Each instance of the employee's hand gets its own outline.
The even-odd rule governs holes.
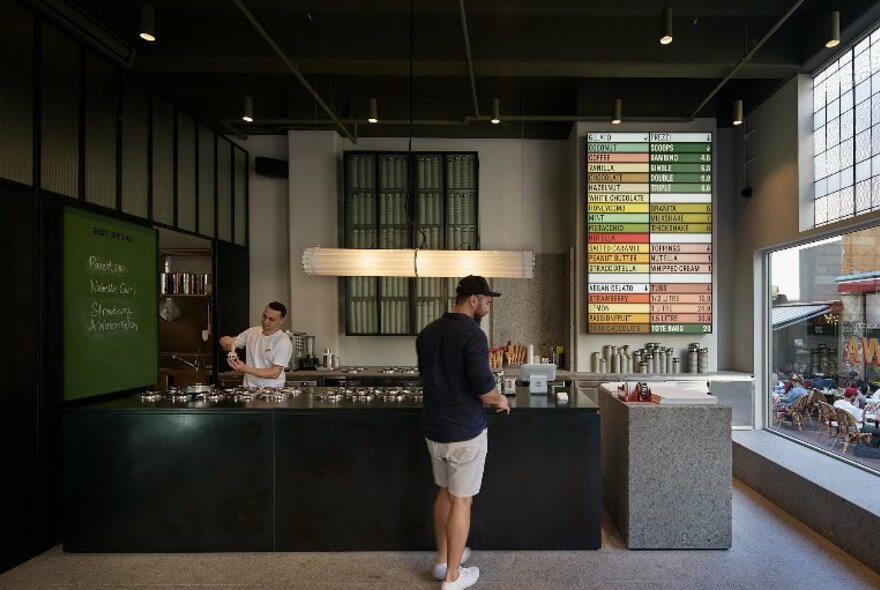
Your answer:
[[[227,362],[232,369],[238,371],[246,373],[248,366],[237,357],[233,358],[231,357],[227,357]]]

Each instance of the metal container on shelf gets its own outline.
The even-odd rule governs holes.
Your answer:
[[[604,345],[602,348],[602,358],[605,360],[606,366],[610,366],[611,345]]]
[[[691,343],[688,348],[688,363],[687,372],[691,374],[696,374],[698,371],[698,357],[699,345],[695,343]]]
[[[666,374],[666,352],[664,348],[658,348],[655,354],[656,358],[655,362],[656,372],[659,374]]]
[[[167,294],[173,292],[173,274],[163,272],[159,274],[159,290],[160,294]]]
[[[673,356],[672,361],[672,373],[675,374],[680,374],[680,362],[678,358]]]
[[[620,358],[621,358],[619,354],[615,352],[611,357],[611,372],[615,374],[620,373]]]
[[[600,372],[600,361],[602,358],[601,352],[593,352],[591,355],[591,361],[590,368],[591,372],[596,373]]]
[[[645,356],[646,360],[647,374],[655,374],[655,365],[654,358],[653,354],[649,353]]]
[[[698,350],[698,373],[709,373],[709,350],[707,347],[703,347]]]
[[[642,361],[639,363],[638,372],[640,374],[647,374],[648,372],[648,365],[647,361]]]
[[[607,364],[606,359],[602,358],[600,359],[599,372],[600,373],[606,373],[607,371]]]
[[[673,367],[673,358],[674,350],[670,347],[666,347],[666,374],[674,374]]]

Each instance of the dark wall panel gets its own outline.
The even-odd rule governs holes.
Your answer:
[[[178,217],[177,222],[178,227],[191,231],[196,231],[196,135],[197,129],[195,121],[190,117],[182,113],[178,113],[177,130],[177,213]]]
[[[152,220],[168,225],[174,225],[174,109],[172,105],[163,99],[153,96],[152,141]]]
[[[214,289],[216,315],[215,326],[217,335],[237,334],[253,324],[258,318],[248,317],[249,303],[249,258],[248,249],[220,241],[216,243],[216,263]],[[220,367],[220,371],[229,370],[224,356],[215,358],[215,367]],[[215,353],[219,355],[220,348],[216,346]]]
[[[217,233],[217,237],[222,240],[232,242],[233,236],[232,217],[233,213],[232,192],[232,144],[227,140],[218,137],[217,148]]]
[[[145,219],[149,217],[149,140],[150,102],[149,95],[142,85],[126,76],[123,81],[122,121],[121,162],[122,189],[121,198],[123,211]]]
[[[209,128],[199,124],[198,129],[198,232],[204,236],[215,237],[215,208],[216,189],[215,166],[215,144],[216,136]]]
[[[235,148],[234,153],[234,242],[239,245],[247,246],[247,239],[248,220],[247,213],[248,161],[248,153],[241,149]]]
[[[119,71],[94,53],[86,52],[84,77],[85,81],[85,116],[84,120],[85,134],[85,200],[112,209],[116,209],[117,181],[116,159],[117,143],[117,127],[119,112]]]
[[[0,398],[0,483],[0,502],[7,507],[0,531],[0,573],[39,552],[38,459],[38,380],[40,295],[38,273],[40,263],[37,239],[39,230],[34,195],[0,187],[0,199],[3,203],[4,213],[0,218],[0,231],[16,255],[2,257],[0,271],[13,288],[6,289],[0,315],[5,335],[16,345],[7,347],[5,354],[8,366],[15,368],[5,373]]]
[[[0,136],[0,177],[30,185],[33,181],[33,98],[34,88],[33,69],[34,19],[19,3],[12,0],[0,0],[0,40]]]
[[[41,188],[67,196],[79,197],[80,139],[80,47],[72,38],[45,22],[42,28],[42,48],[41,81],[42,85],[41,124]]]

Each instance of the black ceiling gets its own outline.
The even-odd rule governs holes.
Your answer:
[[[795,5],[792,15],[696,115],[718,118],[719,127],[728,125],[733,98],[743,98],[747,113],[796,73],[814,70],[834,54],[824,47],[825,20],[832,7],[840,11],[844,44],[880,17],[880,2],[850,0],[669,0],[674,16],[674,42],[668,46],[659,45],[660,15],[665,0],[413,0],[412,29],[414,135],[421,136],[464,137],[566,137],[574,118],[608,119],[614,96],[624,100],[624,118],[676,119],[689,117],[730,70]],[[327,115],[232,0],[154,0],[157,42],[150,44],[137,39],[140,2],[125,0],[74,0],[78,5],[138,49],[132,71],[158,92],[210,125],[231,125],[245,133],[274,133],[290,128],[332,128]],[[361,136],[407,136],[410,104],[410,0],[240,0],[351,133]],[[490,115],[492,98],[500,98],[502,125],[466,118],[475,116],[462,24],[461,5],[467,18],[480,116]],[[244,96],[253,96],[255,122],[247,126],[239,120]],[[381,123],[372,126],[365,122],[369,97],[377,97]]]

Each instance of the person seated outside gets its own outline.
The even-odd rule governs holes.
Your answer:
[[[804,387],[803,382],[801,377],[794,373],[793,372],[789,380],[791,385],[786,394],[781,396],[778,400],[779,406],[784,409],[789,407],[793,404],[801,397],[807,395],[807,391]]]
[[[880,428],[875,425],[871,426],[866,423],[864,413],[857,405],[857,397],[859,393],[857,389],[849,387],[844,390],[844,397],[833,404],[835,408],[841,409],[852,415],[858,425],[860,432],[871,434],[871,438],[870,445],[875,448],[880,448]]]

